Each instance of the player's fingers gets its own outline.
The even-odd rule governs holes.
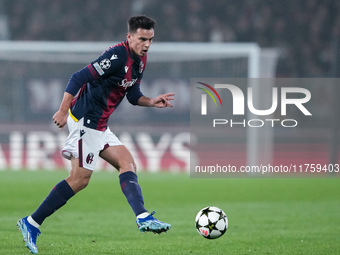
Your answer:
[[[57,127],[58,127],[62,130],[66,123],[59,123],[57,120],[53,119],[53,120]]]
[[[174,93],[168,93],[170,94],[166,94],[161,97],[162,99],[167,101],[174,100],[174,96],[173,98]]]
[[[62,131],[65,125],[66,124],[61,125],[60,123],[58,126],[60,129]]]
[[[174,106],[170,103],[168,102],[170,101],[166,100],[163,102],[165,103],[165,107],[172,107]]]
[[[172,97],[176,94],[174,93],[168,93],[164,95],[167,99],[168,97],[168,100],[174,100],[174,97]]]
[[[161,97],[163,103],[165,107],[172,107],[172,106],[169,102],[169,100],[173,100],[173,99],[166,97]]]

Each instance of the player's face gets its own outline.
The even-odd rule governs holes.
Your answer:
[[[138,28],[136,32],[134,33],[129,33],[128,32],[127,37],[129,44],[130,50],[132,51],[134,55],[140,56],[140,57],[145,55],[149,49],[150,46],[154,37],[154,29],[147,30],[147,29]]]

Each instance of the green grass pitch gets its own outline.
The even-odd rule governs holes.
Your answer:
[[[172,224],[172,230],[157,236],[151,233],[143,234],[138,231],[133,214],[120,189],[117,173],[96,172],[93,176],[88,187],[73,198],[66,205],[45,221],[41,228],[42,234],[38,237],[37,244],[40,254],[100,254],[243,254],[340,254],[340,178],[280,179],[247,178],[241,179],[193,179],[185,174],[169,174],[163,173],[155,174],[139,173],[139,181],[142,187],[147,209],[156,211],[155,216],[161,220]],[[21,235],[15,226],[18,219],[33,212],[54,185],[68,174],[64,171],[49,172],[45,171],[30,172],[26,171],[0,171],[0,254],[28,254],[28,249],[24,247]],[[225,211],[229,220],[229,228],[224,236],[215,240],[204,239],[196,231],[194,224],[195,216],[200,209],[210,205],[218,206]]]

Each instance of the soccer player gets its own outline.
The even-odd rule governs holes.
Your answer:
[[[79,71],[72,75],[66,87],[60,107],[53,117],[54,122],[61,130],[67,123],[69,134],[65,146],[62,151],[62,155],[71,161],[72,168],[68,177],[57,184],[51,191],[34,213],[19,220],[17,225],[23,236],[27,246],[33,254],[39,253],[35,242],[40,232],[39,228],[45,219],[61,207],[78,192],[87,186],[99,157],[105,160],[118,170],[121,189],[136,216],[137,227],[142,232],[150,231],[156,233],[165,232],[171,228],[170,224],[162,222],[153,217],[154,212],[150,214],[145,208],[142,192],[137,179],[135,162],[131,154],[128,150],[110,130],[107,124],[109,118],[119,105],[125,95],[131,104],[149,107],[173,107],[169,101],[174,99],[174,93],[163,94],[151,99],[143,95],[140,89],[140,84],[146,64],[147,54],[154,37],[155,21],[147,16],[133,16],[128,21],[128,27],[127,40],[108,49],[94,61]]]

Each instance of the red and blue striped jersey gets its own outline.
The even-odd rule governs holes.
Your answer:
[[[70,107],[70,114],[73,119],[77,121],[84,117],[84,126],[98,130],[106,130],[109,117],[116,109],[126,95],[129,102],[134,105],[138,105],[138,99],[143,95],[140,89],[140,84],[146,64],[147,56],[140,57],[136,56],[129,50],[129,46],[127,41],[126,41],[109,48],[97,59],[79,71],[73,74],[65,90],[67,92],[75,96]]]

